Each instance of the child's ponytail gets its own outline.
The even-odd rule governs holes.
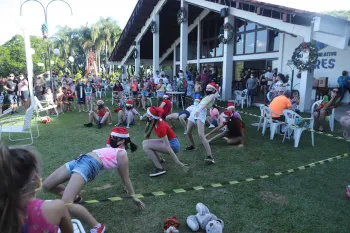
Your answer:
[[[130,141],[130,148],[131,152],[133,152],[137,150],[138,148],[138,146],[134,143]]]
[[[16,148],[10,149],[4,145],[0,145],[0,175],[1,179],[0,186],[0,233],[20,233],[22,228],[25,209],[25,207],[21,201],[22,199],[21,194],[27,191],[28,185],[32,176],[33,171],[37,170],[37,160],[35,155],[30,150],[23,148]]]

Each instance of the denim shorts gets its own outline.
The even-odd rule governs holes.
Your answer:
[[[69,175],[70,176],[74,173],[78,174],[84,179],[85,183],[91,182],[94,178],[98,175],[102,168],[102,166],[97,159],[89,155],[81,155],[75,160],[73,160],[65,164]]]
[[[165,93],[166,92],[159,92],[161,91],[157,92],[157,97],[163,97]]]
[[[171,147],[174,152],[174,153],[178,153],[180,150],[180,144],[177,136],[176,138],[174,138],[170,140],[169,141]]]
[[[193,99],[200,99],[200,93],[194,93],[193,95]]]
[[[218,123],[216,119],[211,118],[211,124],[215,126],[216,128],[218,125]]]
[[[142,96],[148,97],[148,91],[144,90],[142,90],[141,93]]]

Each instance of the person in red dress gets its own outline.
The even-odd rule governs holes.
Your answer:
[[[169,99],[169,95],[165,94],[164,94],[162,103],[160,104],[159,108],[163,108],[163,115],[161,116],[164,121],[166,117],[167,116],[171,113],[172,105],[171,101]]]
[[[173,161],[179,166],[186,171],[188,170],[187,165],[180,162],[176,155],[180,150],[180,145],[179,140],[175,133],[170,127],[162,118],[164,114],[163,109],[153,106],[148,108],[146,116],[147,116],[149,120],[146,127],[144,140],[143,143],[143,150],[148,157],[152,160],[153,164],[156,168],[155,172],[150,174],[151,177],[155,177],[166,173],[162,165],[166,161],[160,158],[158,153],[166,154],[170,155]],[[159,139],[149,139],[152,129],[154,132]]]

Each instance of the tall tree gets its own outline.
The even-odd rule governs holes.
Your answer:
[[[350,22],[350,10],[341,10],[337,11],[329,11],[323,12],[326,14],[337,17],[349,20]]]

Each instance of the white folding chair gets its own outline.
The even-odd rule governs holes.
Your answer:
[[[57,105],[55,104],[49,104],[45,101],[40,102],[36,96],[34,96],[35,102],[35,109],[37,117],[38,119],[40,115],[40,112],[45,112],[43,111],[47,112],[49,110],[54,109],[56,113],[56,117],[58,117]],[[44,104],[46,103],[45,107],[44,105],[43,107],[42,103]]]
[[[326,120],[328,120],[330,126],[330,130],[333,132],[334,132],[335,112],[335,107],[334,109],[333,107],[332,112],[328,117],[327,115]],[[315,104],[312,105],[311,112],[311,118],[315,117],[314,116],[314,111],[317,106],[321,105],[322,101],[323,100],[319,100],[313,103]]]
[[[270,140],[273,140],[274,138],[274,136],[277,132],[279,126],[284,124],[284,122],[280,122],[275,120],[273,120],[272,116],[272,112],[268,107],[264,106],[263,109],[264,113],[263,120],[264,118],[262,134],[265,135],[266,130],[268,123],[270,126]]]
[[[259,105],[260,111],[259,123],[257,131],[259,131],[261,126],[261,124],[264,118],[264,106],[266,105],[261,104]]]
[[[22,116],[19,116],[13,119],[0,122],[0,143],[1,141],[2,133],[8,133],[8,137],[10,141],[19,141],[29,139],[31,140],[31,143],[27,145],[31,145],[33,144],[33,140],[34,138],[38,138],[40,134],[38,126],[37,121],[35,121],[36,123],[37,132],[37,136],[33,136],[32,129],[32,121],[33,111],[35,107],[33,104],[31,107],[30,107],[26,110],[26,114]],[[28,134],[31,136],[29,137],[17,139],[14,139],[10,136],[13,134]],[[19,123],[22,122],[21,124]]]
[[[285,117],[286,126],[286,130],[283,138],[283,142],[284,142],[286,137],[291,135],[291,133],[293,133],[294,141],[294,147],[298,147],[300,141],[301,135],[303,131],[307,130],[307,128],[313,129],[314,122],[314,118],[303,118],[298,114],[295,112],[291,110],[283,110],[283,114]],[[306,127],[302,126],[298,126],[297,123],[298,119],[301,120],[309,121],[311,123]],[[311,134],[312,144],[314,147],[314,132],[315,131],[311,130]]]
[[[75,233],[86,233],[80,221],[76,219],[72,219],[73,231]],[[58,229],[58,233],[61,233],[60,229],[59,231]]]
[[[241,106],[242,110],[244,108],[244,104],[247,103],[247,108],[249,105],[248,96],[247,94],[248,90],[246,89],[242,91],[238,90],[236,90],[233,92],[235,97],[235,102],[236,106],[242,105]]]

